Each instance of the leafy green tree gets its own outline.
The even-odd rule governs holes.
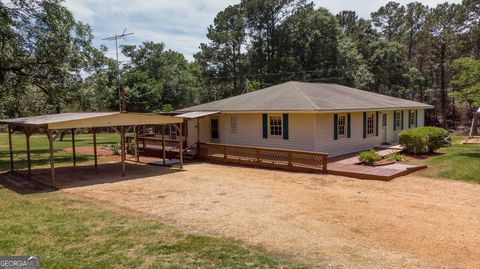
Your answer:
[[[375,12],[371,13],[371,17],[374,25],[380,29],[384,36],[388,41],[399,41],[403,35],[404,25],[405,7],[396,2],[392,1],[381,7]]]
[[[200,52],[194,56],[200,68],[203,83],[206,84],[204,96],[204,100],[208,101],[241,93],[244,88],[244,82],[246,81],[247,63],[246,55],[243,51],[246,37],[245,28],[245,14],[243,6],[239,5],[233,5],[218,13],[214,20],[214,24],[209,26],[207,36],[209,39],[209,43],[200,45]],[[218,92],[219,88],[222,91]]]
[[[8,108],[4,111],[9,116],[20,116],[29,113],[37,114],[42,113],[60,112],[68,106],[82,82],[81,72],[88,64],[88,56],[96,50],[91,46],[92,36],[90,27],[82,23],[75,21],[71,13],[59,1],[51,0],[35,0],[27,1],[13,0],[6,3],[0,3],[0,85],[3,96],[12,97],[18,100],[27,96],[42,99],[32,103],[42,105],[29,111],[24,110],[15,103],[11,103],[9,98],[2,98],[2,105]]]
[[[447,127],[448,103],[447,93],[448,77],[448,66],[451,60],[455,57],[456,47],[459,43],[458,42],[459,35],[463,27],[463,19],[465,16],[465,10],[463,5],[443,3],[432,9],[427,18],[426,22],[431,38],[432,46],[435,60],[438,67],[436,71],[439,77],[440,101],[439,99],[443,127]]]
[[[188,62],[181,53],[169,50],[164,50],[164,43],[144,42],[141,46],[132,45],[122,46],[122,53],[130,59],[129,63],[124,65],[124,73],[122,76],[124,83],[128,88],[126,92],[127,106],[128,111],[144,112],[157,111],[164,104],[170,104],[176,109],[191,105],[195,102],[199,84],[196,76],[194,72],[194,65]]]
[[[457,90],[449,94],[450,96],[455,98],[458,102],[467,104],[470,109],[470,118],[475,108],[480,107],[480,61],[470,57],[463,58],[459,58],[453,62],[453,67],[455,71],[453,76],[452,84]]]
[[[277,80],[316,80],[323,79],[337,75],[338,52],[338,40],[340,33],[335,17],[327,10],[322,8],[316,10],[312,4],[297,9],[283,22],[279,28],[281,39],[279,43],[278,62],[278,68],[280,73],[285,73],[285,75],[279,76]],[[295,72],[300,70],[304,72]]]

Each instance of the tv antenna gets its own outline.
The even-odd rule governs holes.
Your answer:
[[[117,84],[119,93],[119,108],[120,112],[126,112],[125,92],[124,88],[120,84],[120,72],[118,54],[118,40],[124,38],[122,39],[126,40],[125,37],[131,35],[135,34],[133,33],[126,33],[126,28],[125,28],[122,34],[116,34],[113,36],[105,38],[102,40],[109,41],[115,41],[116,57]]]

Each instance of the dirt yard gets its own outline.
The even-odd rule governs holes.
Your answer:
[[[68,196],[92,200],[123,210],[152,216],[186,231],[237,239],[321,268],[480,268],[480,186],[456,181],[429,179],[414,175],[398,178],[388,182],[359,180],[336,176],[296,173],[198,163],[185,165],[184,171],[144,165],[128,165],[127,170],[130,176],[129,180],[117,181],[102,177],[101,182],[87,182],[67,184],[62,190]],[[118,172],[112,176],[118,179]]]

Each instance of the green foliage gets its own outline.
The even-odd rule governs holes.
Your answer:
[[[164,112],[170,112],[174,111],[174,109],[172,105],[170,104],[165,104],[163,105],[162,106],[161,111]]]
[[[472,109],[475,107],[480,107],[480,60],[468,57],[469,58],[462,58],[458,59],[453,62],[453,67],[455,70],[454,77],[452,83],[455,87],[460,89],[449,94],[450,96],[455,98],[459,102],[468,104]]]
[[[442,154],[424,160],[418,160],[417,164],[428,165],[428,169],[422,172],[422,175],[438,178],[445,178],[457,180],[461,180],[480,183],[480,158],[479,145],[471,144],[460,144],[466,137],[455,136],[453,139],[453,143],[451,147],[439,149]]]
[[[42,268],[240,268],[249,267],[256,268],[306,268],[258,248],[245,246],[237,241],[185,233],[151,218],[122,213],[117,210],[108,210],[92,202],[73,200],[59,192],[36,193],[29,195],[19,195],[7,188],[1,188],[0,193],[0,211],[9,217],[0,219],[0,227],[2,227],[2,236],[0,240],[0,252],[9,255],[26,252],[41,256]]]
[[[120,155],[121,149],[120,144],[109,144],[105,146],[105,148],[111,151],[113,155]]]
[[[384,159],[386,159],[398,162],[405,162],[406,160],[406,158],[404,156],[397,152],[389,154],[385,156],[384,155]]]
[[[431,153],[440,148],[446,145],[446,139],[449,137],[449,133],[445,129],[436,127],[420,127],[415,129],[405,130],[399,133],[399,142],[404,148],[406,152],[414,154],[418,154]]]
[[[359,160],[366,165],[372,165],[377,161],[381,160],[382,158],[375,150],[371,149],[372,150],[364,151],[360,152],[358,156]]]

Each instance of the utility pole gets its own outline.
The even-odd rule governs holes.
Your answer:
[[[111,41],[115,41],[116,55],[116,69],[117,75],[116,73],[117,79],[117,84],[119,96],[119,108],[120,112],[126,112],[125,90],[125,89],[120,83],[120,70],[118,56],[118,39],[122,39],[121,38],[125,39],[126,36],[132,35],[135,33],[126,33],[126,28],[125,28],[122,34],[116,34],[113,36],[105,38],[102,40]]]

